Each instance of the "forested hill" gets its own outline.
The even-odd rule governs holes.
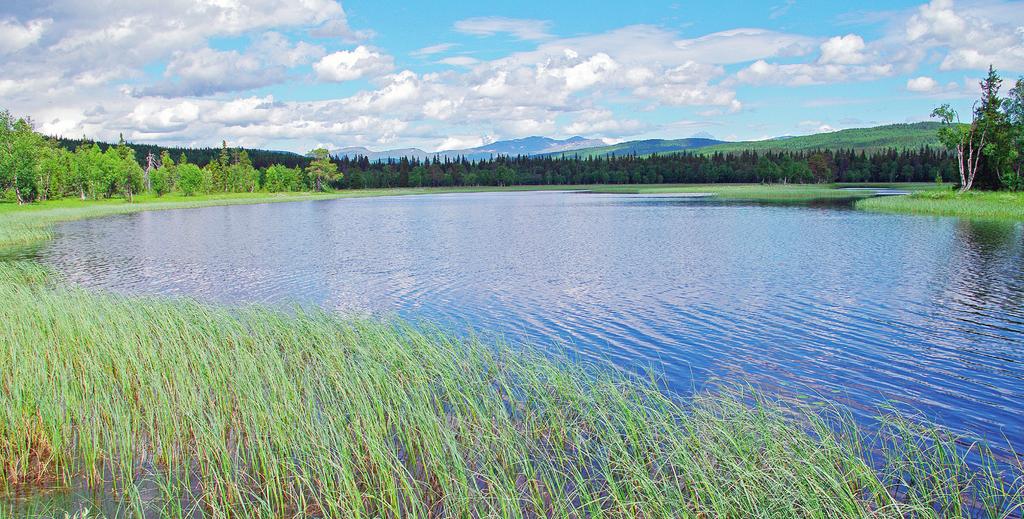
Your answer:
[[[908,124],[895,124],[869,128],[850,129],[804,136],[788,137],[757,141],[728,142],[702,138],[666,140],[661,139],[628,141],[619,144],[547,154],[557,158],[587,158],[631,156],[648,156],[654,154],[689,152],[708,154],[717,152],[732,153],[747,151],[832,151],[845,150],[864,151],[868,153],[885,152],[894,149],[899,151],[917,149],[923,146],[941,148],[936,134],[940,124],[934,121]]]
[[[717,145],[728,144],[724,141],[705,138],[688,138],[671,140],[653,139],[623,142],[619,144],[544,154],[554,158],[601,158],[630,156],[634,155],[641,156],[648,156],[654,154],[676,153],[686,151],[691,151]]]
[[[936,148],[943,147],[936,136],[941,123],[935,122],[921,122],[909,124],[896,124],[867,128],[850,129],[804,136],[789,137],[760,141],[730,142],[702,148],[700,153],[758,151],[770,150],[775,151],[853,150],[870,152],[878,152],[891,149],[904,150],[916,149],[926,146]]]
[[[163,151],[168,151],[176,162],[183,153],[188,158],[188,162],[203,167],[220,156],[221,148],[212,147],[208,148],[198,148],[164,147],[155,145],[130,143],[127,145],[135,151],[136,159],[141,165],[145,165],[147,155],[152,152],[154,156],[159,157]],[[309,164],[310,159],[303,155],[285,151],[254,149],[245,148],[254,168],[262,169],[277,164],[289,167],[304,167]],[[54,138],[59,146],[72,152],[85,141],[80,139]],[[116,144],[88,141],[94,143],[104,151],[110,146],[116,146]]]

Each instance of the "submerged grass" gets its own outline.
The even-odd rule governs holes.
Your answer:
[[[905,196],[875,198],[857,201],[857,208],[870,211],[959,217],[981,219],[1024,220],[1024,193],[973,191],[961,194],[951,190],[935,190],[937,191],[920,192]]]
[[[259,307],[231,309],[191,302],[97,294],[69,287],[33,260],[0,263],[0,517],[45,513],[53,516],[306,517],[1019,517],[1024,509],[1024,467],[1019,459],[998,459],[985,448],[894,413],[882,413],[879,427],[867,433],[840,407],[816,408],[772,400],[746,389],[726,389],[684,400],[660,389],[656,380],[584,365],[562,358],[392,322],[359,321],[317,311],[279,312]],[[0,249],[44,238],[55,221],[145,209],[124,205],[49,208],[0,212]],[[39,488],[73,487],[101,493],[99,512],[86,512],[82,503],[62,505]],[[210,205],[221,200],[192,200],[168,204]]]

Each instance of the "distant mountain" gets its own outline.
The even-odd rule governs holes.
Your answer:
[[[548,154],[604,145],[604,141],[576,136],[563,140],[534,136],[518,139],[500,141],[473,148],[429,152],[416,148],[395,149],[376,152],[363,147],[348,147],[330,151],[334,155],[351,157],[363,156],[372,161],[394,159],[405,157],[422,159],[445,158],[455,159],[463,157],[469,160],[487,159],[498,156],[532,156]]]
[[[671,140],[656,139],[631,141],[610,145],[546,154],[558,158],[571,158],[577,156],[581,158],[589,158],[622,156],[635,155],[641,156],[659,153],[670,153],[694,150],[724,144],[725,141],[703,138],[688,138]]]
[[[428,158],[432,158],[435,154],[416,148],[410,148],[396,149],[376,152],[364,147],[348,147],[330,151],[331,154],[341,157],[346,156],[350,158],[365,157],[371,161],[386,160],[393,158],[396,159],[404,157],[409,158],[416,158],[422,160]]]
[[[702,153],[774,150],[785,151],[803,151],[831,149],[847,149],[862,150],[870,152],[893,148],[900,149],[916,149],[922,146],[941,147],[936,133],[941,124],[937,122],[921,122],[909,124],[894,124],[875,127],[850,129],[804,136],[787,136],[761,141],[750,141],[725,143],[702,149]]]
[[[479,158],[487,158],[493,155],[506,155],[510,156],[523,155],[534,156],[600,146],[605,145],[604,141],[576,136],[563,140],[535,136],[519,139],[500,141],[480,147],[464,150],[456,150],[442,153],[448,154],[452,153],[470,156],[487,155]]]
[[[700,153],[756,151],[772,150],[779,151],[804,151],[820,149],[844,149],[863,150],[869,152],[893,148],[898,149],[915,149],[922,146],[941,147],[936,134],[940,124],[934,121],[908,124],[897,124],[868,128],[850,129],[804,136],[783,136],[761,141],[728,142],[695,136],[687,139],[665,140],[660,139],[628,141],[617,144],[546,154],[550,156],[566,158],[608,157],[633,155],[642,156],[689,151],[696,151]]]

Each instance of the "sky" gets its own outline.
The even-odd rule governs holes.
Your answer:
[[[216,146],[224,139],[231,145],[305,152],[316,147],[362,146],[377,150],[415,146],[429,151],[468,148],[499,140],[538,135],[561,138],[577,135],[609,141],[710,135],[723,140],[749,140],[923,120],[942,102],[968,113],[980,79],[992,63],[1010,83],[1024,71],[1024,1],[834,2],[795,0],[689,2],[640,0],[616,2],[530,0],[513,2],[436,0],[428,3],[369,0],[16,0],[0,2],[0,107],[30,118],[46,134],[171,145]]]

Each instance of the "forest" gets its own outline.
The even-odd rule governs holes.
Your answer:
[[[955,181],[958,167],[951,152],[926,146],[911,150],[888,149],[877,153],[850,150],[782,151],[701,154],[684,152],[643,157],[631,156],[601,158],[502,157],[479,161],[463,159],[404,159],[372,162],[366,158],[331,157],[321,148],[306,156],[277,152],[254,151],[229,147],[225,141],[219,149],[172,149],[128,144],[123,138],[116,145],[48,138],[35,131],[29,118],[17,118],[6,111],[0,112],[0,200],[22,203],[72,197],[84,200],[122,197],[130,200],[139,193],[190,195],[241,192],[272,192],[401,187],[694,183],[790,183]],[[284,156],[288,163],[271,162]]]
[[[994,67],[990,66],[986,78],[979,83],[981,97],[973,104],[969,123],[962,121],[959,113],[948,104],[941,105],[932,112],[932,117],[937,118],[942,124],[938,132],[939,141],[949,149],[955,151],[961,192],[967,191],[976,186],[983,189],[1017,191],[1024,191],[1024,77],[1020,77],[1004,98],[1001,94],[1003,80]]]
[[[344,176],[335,182],[338,188],[472,186],[695,183],[820,183],[843,182],[925,182],[955,179],[956,167],[951,154],[944,150],[923,147],[915,150],[889,149],[882,153],[868,154],[862,151],[766,152],[718,153],[707,155],[687,152],[641,157],[633,156],[597,158],[503,157],[474,162],[463,160],[446,161],[442,160],[421,161],[404,159],[387,162],[371,162],[363,158],[337,160],[338,166]]]

